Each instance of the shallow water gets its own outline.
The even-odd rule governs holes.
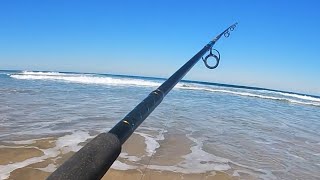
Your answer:
[[[144,147],[142,152],[131,152],[135,144],[125,146],[120,158],[112,168],[122,170],[138,168],[148,163],[148,169],[175,171],[183,173],[203,173],[213,171],[222,171],[242,179],[252,178],[257,179],[320,179],[320,97],[278,91],[238,88],[188,82],[183,82],[178,84],[158,107],[137,130],[136,135],[144,139]],[[56,149],[49,151],[47,156],[54,156],[55,150],[62,149],[66,153],[79,150],[80,144],[99,132],[107,131],[164,81],[160,79],[108,75],[47,72],[34,72],[0,71],[0,142],[28,143],[28,140],[46,137],[60,137],[56,144]],[[0,174],[3,178],[15,164],[0,165]],[[151,162],[147,161],[152,156]]]

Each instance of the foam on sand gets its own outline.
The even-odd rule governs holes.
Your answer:
[[[47,159],[57,157],[60,153],[65,154],[72,151],[77,151],[82,147],[78,144],[82,142],[83,142],[93,137],[88,132],[82,131],[75,131],[71,134],[69,134],[59,138],[57,140],[54,147],[46,149],[41,149],[37,147],[33,146],[28,146],[38,149],[42,151],[44,155],[37,157],[33,157],[20,162],[17,162],[5,165],[0,165],[0,179],[7,179],[10,175],[11,172],[17,169],[22,168],[35,163],[42,162]],[[56,169],[51,165],[43,169],[45,171],[52,171]],[[32,140],[30,141],[24,141],[28,145]],[[20,141],[20,145],[23,141]],[[18,142],[16,140],[15,143],[16,143]]]
[[[55,171],[57,167],[55,167],[57,166],[53,164],[49,164],[49,165],[43,168],[35,168],[37,169],[45,172],[49,172],[50,173]]]
[[[36,140],[41,140],[39,139],[31,139],[33,140],[28,140],[14,141],[4,141],[2,142],[9,143],[20,145],[25,145],[32,144],[36,143]]]
[[[112,164],[111,168],[117,170],[125,170],[136,169],[139,167],[135,166],[129,165],[122,162],[118,160],[117,160]]]
[[[121,152],[123,153],[120,153],[119,157],[124,158],[122,159],[126,159],[133,162],[139,161],[142,159],[135,156],[131,156],[127,154],[129,153]]]
[[[186,174],[197,173],[205,173],[211,171],[225,171],[231,169],[231,168],[228,164],[229,160],[224,158],[218,157],[212,154],[210,154],[202,150],[203,142],[202,140],[198,140],[194,138],[193,138],[190,134],[186,136],[196,144],[190,148],[191,152],[191,153],[188,154],[183,156],[184,160],[176,165],[170,166],[153,165],[149,165],[148,168],[156,170],[161,170],[172,171]]]
[[[147,156],[152,156],[153,154],[156,150],[156,149],[160,147],[160,144],[156,141],[163,140],[164,140],[164,137],[162,133],[160,133],[156,136],[155,137],[151,135],[144,133],[139,132],[135,132],[135,134],[137,134],[145,138],[145,140]]]
[[[187,138],[191,140],[194,144],[190,147],[191,152],[185,155],[180,156],[184,159],[172,165],[162,165],[158,162],[155,164],[150,161],[150,164],[139,164],[141,159],[134,156],[130,156],[129,157],[127,153],[123,153],[119,156],[135,165],[129,165],[125,163],[121,162],[117,162],[113,169],[122,170],[127,170],[136,168],[139,169],[143,169],[147,168],[151,170],[164,171],[168,171],[177,173],[188,174],[197,174],[213,172],[220,172],[222,171],[227,172],[234,176],[240,176],[239,173],[244,173],[249,175],[252,177],[256,177],[262,179],[274,179],[275,177],[272,172],[243,165],[239,163],[234,162],[229,159],[217,156],[209,153],[203,150],[203,144],[208,139],[204,138],[196,138],[192,136],[192,133],[186,135]],[[149,142],[149,148],[146,148],[147,156],[154,155],[149,153],[155,152],[161,145],[157,142],[159,139],[163,139],[161,133],[157,136],[138,132],[137,134],[142,135],[145,139],[145,143],[148,144]],[[240,168],[233,169],[235,166]]]

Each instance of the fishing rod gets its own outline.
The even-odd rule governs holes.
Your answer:
[[[220,52],[213,48],[213,45],[223,36],[228,37],[230,36],[230,32],[234,30],[238,23],[235,23],[222,32],[206,45],[195,55],[179,69],[174,74],[155,90],[153,91],[141,102],[108,132],[102,133],[97,136],[83,147],[64,163],[47,178],[49,180],[78,180],[101,179],[120,154],[122,145],[133,133],[139,126],[163,100],[164,98],[172,89],[189,71],[201,58],[208,69],[214,69],[219,65],[220,59]],[[207,61],[211,57],[215,58],[216,63],[214,66],[210,66]],[[210,53],[205,56],[208,51]]]

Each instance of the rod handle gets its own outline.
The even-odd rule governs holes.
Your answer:
[[[91,180],[101,179],[119,155],[121,151],[121,145],[120,141],[116,135],[109,133],[101,133],[93,139],[65,162],[55,171],[46,179],[49,180]]]

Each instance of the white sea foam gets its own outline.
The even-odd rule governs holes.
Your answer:
[[[240,177],[239,176],[241,175],[237,172],[239,171],[234,171],[233,175],[232,176]]]
[[[258,94],[246,92],[237,91],[221,89],[216,89],[204,87],[190,86],[179,86],[180,89],[197,90],[207,91],[212,92],[225,93],[237,95],[242,96],[259,98],[264,99],[268,99],[282,101],[286,101],[291,103],[307,105],[320,106],[320,103],[316,102],[311,102],[314,101],[318,101],[320,102],[320,99],[311,97],[309,96],[296,95],[292,94],[292,97],[298,98],[304,100],[311,100],[309,101],[302,101],[284,97],[280,97],[267,95]],[[289,94],[287,93],[280,93],[283,95],[289,96]]]
[[[79,145],[79,143],[84,142],[88,139],[92,137],[93,136],[90,136],[88,132],[82,131],[76,131],[76,132],[69,135],[66,135],[62,137],[58,138],[58,139],[56,142],[56,147],[64,154],[65,154],[71,151],[76,152],[81,149],[82,146]]]
[[[99,84],[117,86],[134,86],[153,87],[157,87],[161,84],[155,81],[138,79],[134,78],[114,77],[98,76],[90,74],[74,74],[70,73],[48,72],[41,72],[25,71],[18,74],[13,74],[9,76],[16,79],[35,80],[55,80],[74,83],[93,84]],[[307,105],[320,106],[320,98],[313,97],[305,95],[301,95],[289,93],[270,91],[265,90],[259,92],[268,92],[268,95],[259,93],[258,91],[248,92],[244,92],[238,89],[234,89],[228,90],[224,89],[205,86],[201,85],[197,85],[193,83],[178,83],[175,88],[180,89],[201,91],[205,91],[221,93],[225,93],[242,96],[249,97],[282,101],[298,104]],[[275,95],[277,94],[282,96],[280,97]],[[274,94],[275,96],[271,95]]]
[[[123,163],[121,161],[117,160],[112,164],[111,168],[113,169],[120,170],[124,170],[137,169],[137,166],[134,166]]]
[[[292,93],[277,92],[273,92],[284,96],[294,97],[300,99],[312,101],[320,102],[320,98],[313,97],[306,95],[300,95]]]
[[[188,135],[187,137],[196,144],[190,149],[191,153],[181,157],[185,159],[176,165],[168,166],[157,165],[149,164],[148,167],[149,169],[158,170],[162,170],[178,172],[183,173],[202,173],[215,170],[218,171],[223,171],[228,170],[231,168],[228,164],[229,160],[224,158],[218,157],[212,154],[210,154],[202,150],[203,142],[202,140],[198,140]],[[144,137],[147,145],[146,151],[149,157],[160,145],[156,140],[163,140],[164,136],[161,133],[155,137],[147,134],[138,132],[138,134]]]
[[[9,143],[20,145],[25,145],[32,144],[36,142],[36,140],[41,140],[39,139],[31,139],[33,140],[28,140],[14,141],[4,141],[2,142]]]
[[[41,168],[36,168],[36,169],[46,172],[50,172],[50,173],[56,170],[57,167],[53,164],[49,164],[47,167]]]
[[[272,173],[271,171],[268,171],[247,166],[235,162],[229,159],[223,158],[224,157],[219,157],[202,150],[203,144],[203,142],[207,139],[203,138],[194,138],[190,135],[192,134],[187,134],[187,137],[191,140],[197,144],[191,148],[191,153],[187,155],[184,156],[185,160],[185,161],[179,164],[179,166],[184,168],[183,172],[185,173],[189,173],[193,171],[195,172],[193,173],[199,173],[211,171],[213,170],[218,171],[225,171],[231,169],[231,166],[228,164],[232,164],[251,170],[251,172],[247,171],[246,172],[254,177],[255,174],[252,172],[257,172],[260,179],[275,179],[275,177]],[[235,175],[236,175],[241,171],[236,172],[235,170]],[[184,171],[187,169],[189,171]]]
[[[164,135],[161,133],[154,137],[154,136],[147,134],[139,132],[135,132],[135,134],[137,134],[145,138],[145,140],[147,156],[152,156],[154,152],[155,154],[156,149],[160,147],[160,144],[156,141],[163,140],[164,140]]]
[[[142,159],[135,156],[131,156],[127,154],[129,153],[121,152],[123,153],[120,153],[119,157],[124,158],[122,159],[126,159],[133,162],[139,161]]]
[[[202,173],[212,171],[225,171],[230,169],[231,168],[228,164],[229,160],[210,154],[202,150],[200,146],[202,144],[196,144],[198,145],[192,147],[191,149],[191,153],[184,156],[183,157],[185,160],[176,165],[170,166],[152,165],[148,165],[148,168],[156,170],[162,170],[178,172],[187,174],[192,173]]]
[[[34,71],[21,71],[23,72],[19,74],[28,75],[43,75],[56,76],[67,75],[66,73],[54,72],[44,72],[36,71],[38,72]]]
[[[10,175],[11,172],[17,169],[22,168],[35,163],[41,162],[49,158],[52,158],[57,156],[61,153],[67,153],[71,151],[77,151],[82,147],[78,144],[85,141],[88,139],[93,137],[88,132],[80,131],[76,131],[69,135],[66,135],[57,139],[55,147],[46,149],[40,149],[36,147],[33,147],[40,150],[45,154],[39,157],[33,157],[20,162],[13,163],[6,165],[0,165],[0,179],[7,179]],[[51,165],[50,167],[46,167],[45,171],[46,170],[50,169],[50,170],[54,169]],[[30,143],[31,142],[25,140],[26,144]]]
[[[129,78],[127,78],[105,77],[81,74],[70,74],[50,72],[46,73],[40,72],[27,72],[29,73],[14,74],[10,75],[10,77],[18,79],[31,80],[57,80],[67,82],[75,83],[92,84],[97,84],[114,85],[119,86],[124,85],[153,87],[158,86],[161,84],[153,81]]]
[[[10,175],[11,172],[17,169],[22,168],[31,164],[37,163],[38,162],[42,162],[45,158],[49,158],[46,154],[40,157],[36,157],[30,158],[21,162],[14,163],[6,165],[0,165],[0,179],[7,179]]]
[[[194,138],[190,135],[190,134],[186,136],[195,143],[197,144],[190,149],[192,152],[182,157],[186,160],[179,164],[180,167],[183,167],[183,172],[186,173],[198,173],[210,171],[214,170],[218,171],[222,171],[229,170],[231,167],[227,163],[231,161],[230,160],[225,158],[219,157],[212,154],[206,152],[202,150],[203,142],[203,140]]]
[[[196,144],[190,148],[191,152],[188,154],[181,157],[185,159],[183,161],[175,165],[159,165],[149,164],[144,166],[150,169],[156,170],[165,171],[177,172],[186,174],[195,173],[203,173],[213,171],[226,171],[231,170],[231,164],[245,168],[242,170],[233,170],[233,176],[239,176],[239,172],[249,174],[253,177],[258,177],[261,179],[276,179],[272,172],[243,165],[222,157],[219,157],[202,150],[203,144],[205,140],[204,138],[197,139],[191,136],[192,133],[187,135],[188,138]],[[126,164],[119,161],[119,162],[116,161],[113,168],[120,170],[125,170],[138,168],[138,167]],[[144,137],[147,137],[146,143],[152,144],[152,148],[150,150],[158,146],[155,139],[151,140],[149,139],[153,136],[142,133],[136,133]],[[137,162],[135,161],[139,159],[134,158],[130,160],[125,152],[122,156],[128,160],[132,162]]]

